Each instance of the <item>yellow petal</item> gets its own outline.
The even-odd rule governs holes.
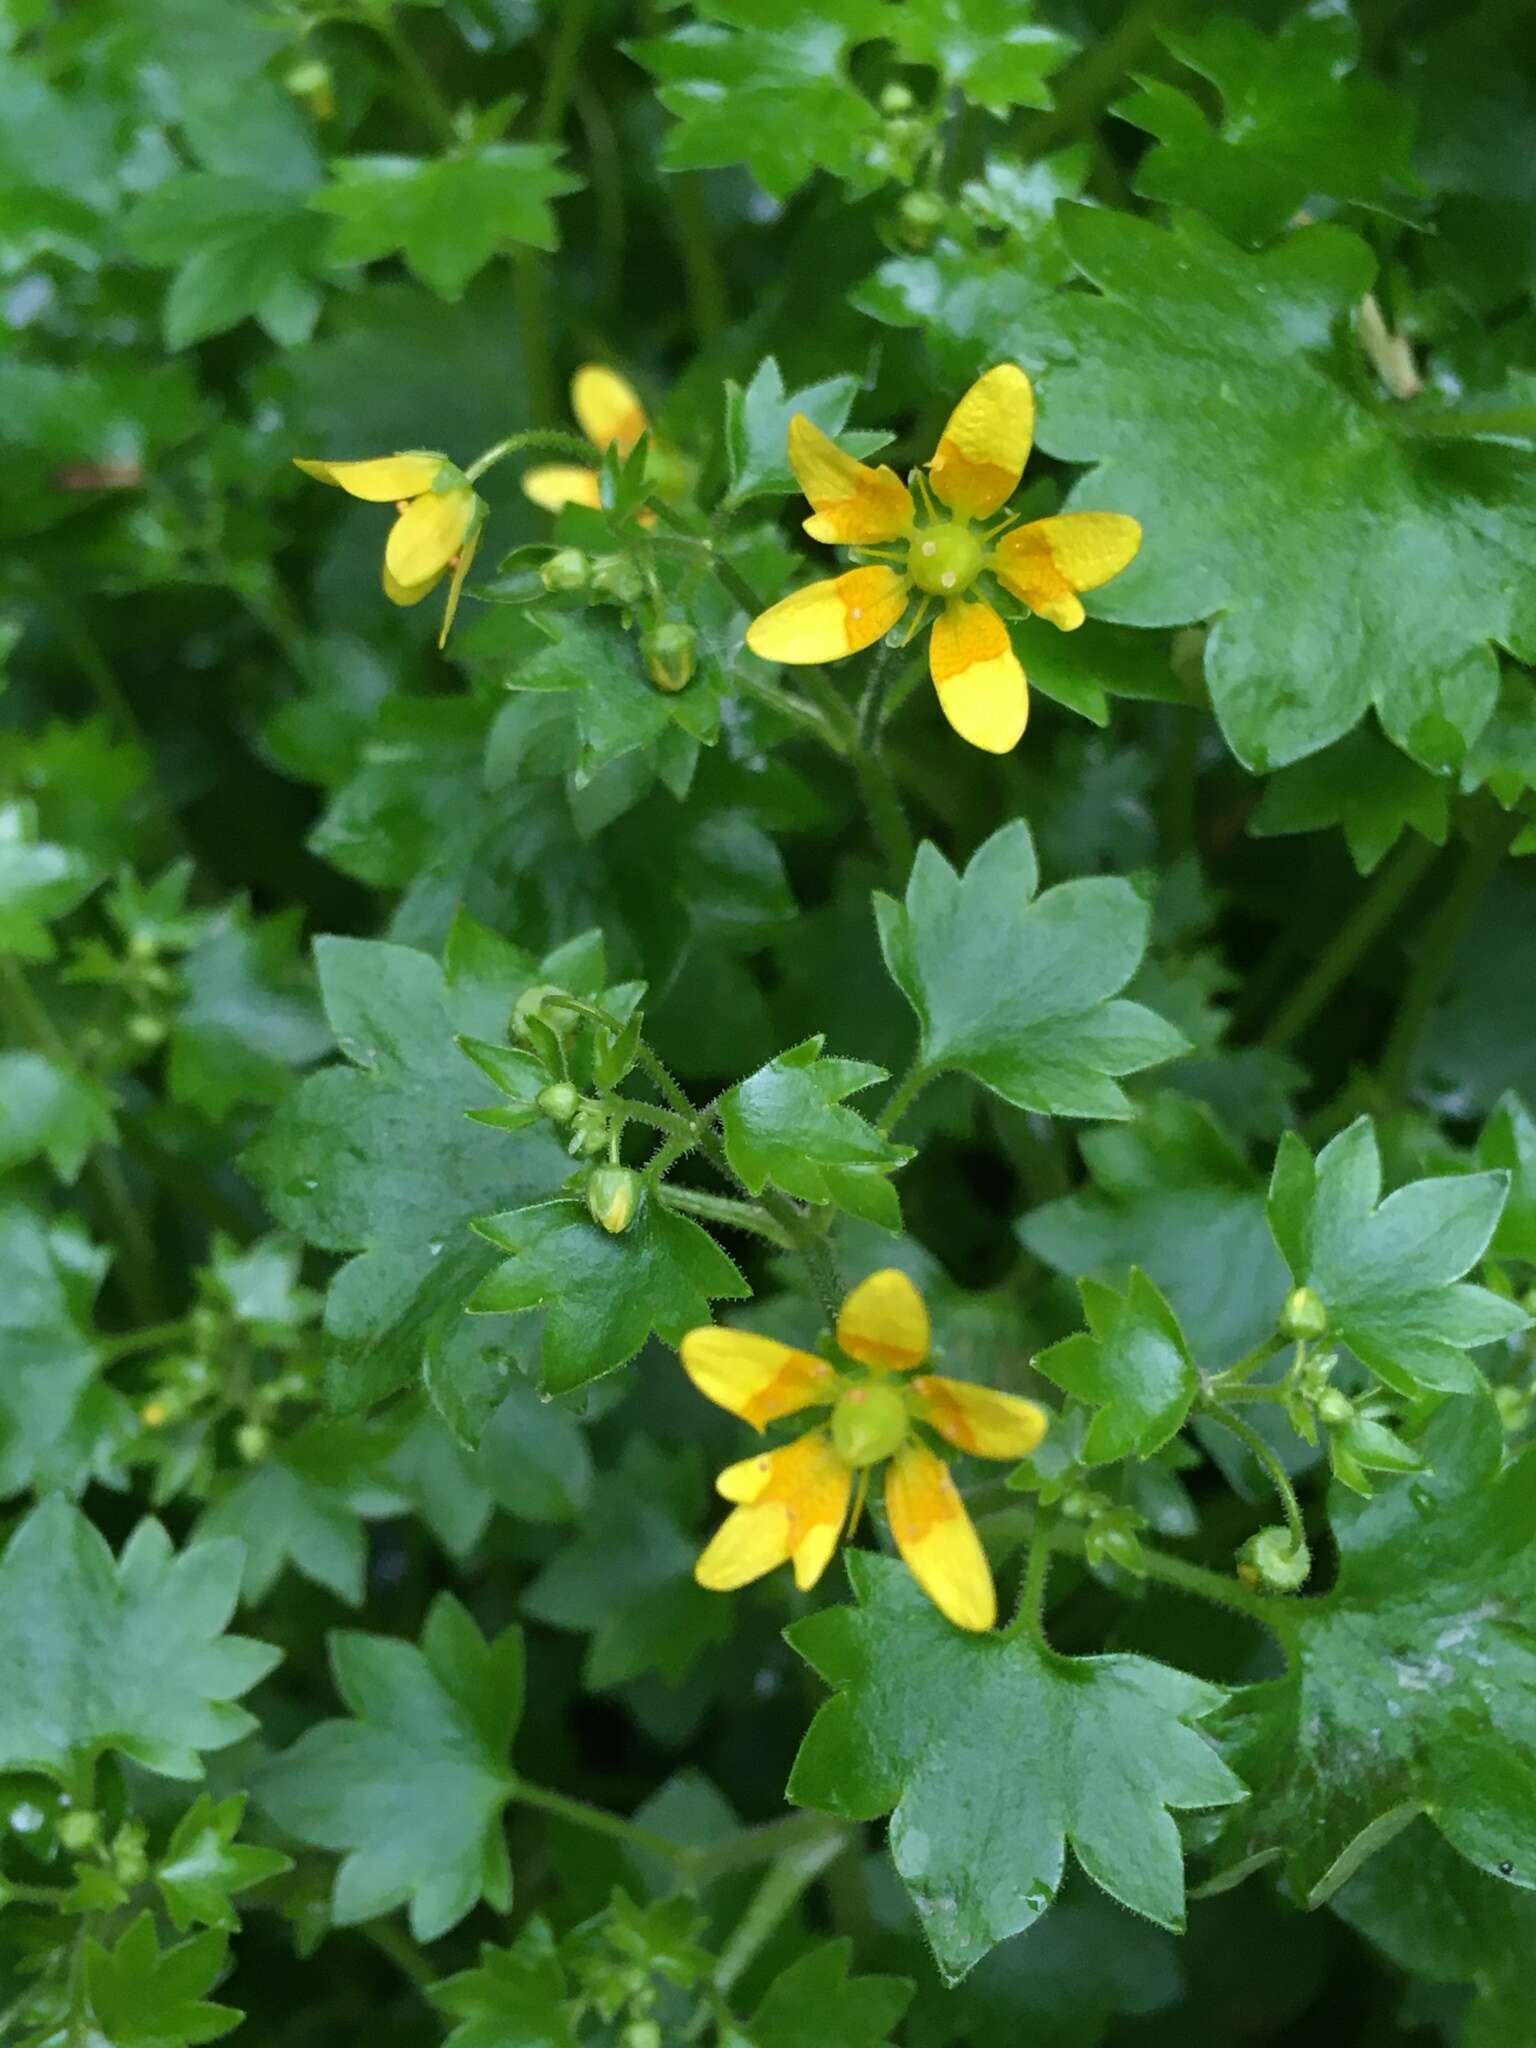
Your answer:
[[[836,1333],[839,1346],[849,1356],[871,1367],[900,1371],[911,1370],[927,1357],[931,1340],[931,1324],[924,1300],[910,1277],[898,1269],[883,1269],[865,1278],[846,1298],[839,1314]]]
[[[906,609],[909,587],[906,579],[889,568],[872,564],[798,590],[753,621],[746,635],[748,647],[762,659],[789,664],[812,664],[840,659],[873,644],[892,628]]]
[[[1002,755],[1017,745],[1028,719],[1028,688],[1025,674],[1013,651],[1007,625],[993,607],[983,601],[951,600],[935,623],[930,640],[930,670],[945,717],[959,736],[981,749]]]
[[[446,492],[429,492],[411,501],[393,524],[386,544],[385,561],[387,572],[397,585],[407,588],[423,584],[443,572],[458,554],[478,516],[480,502],[472,490],[458,489]]]
[[[614,444],[626,456],[649,427],[642,400],[623,377],[602,365],[588,364],[577,369],[571,384],[571,405],[584,435],[601,451]]]
[[[1138,521],[1126,515],[1107,513],[1074,513],[1033,522],[1001,538],[995,550],[994,571],[1009,590],[1037,613],[1065,630],[1073,630],[1086,616],[1076,593],[1101,586],[1128,566],[1139,550],[1143,533]]]
[[[1044,1437],[1050,1420],[1047,1411],[1034,1402],[995,1389],[930,1374],[911,1382],[927,1403],[925,1419],[943,1438],[972,1455],[997,1459],[1017,1459],[1029,1455]]]
[[[962,398],[947,422],[929,472],[934,491],[946,505],[966,518],[984,518],[996,511],[1017,487],[1032,444],[1035,407],[1031,382],[1021,367],[1004,363],[987,371]]]
[[[597,470],[573,465],[554,464],[537,466],[525,472],[521,480],[523,492],[531,501],[548,511],[556,514],[569,502],[601,510],[601,480]]]
[[[685,1371],[704,1396],[760,1429],[769,1422],[835,1397],[838,1376],[826,1361],[771,1338],[716,1325],[695,1330],[683,1337],[679,1352]]]
[[[404,585],[391,575],[386,557],[382,571],[382,586],[386,595],[392,603],[405,607],[413,606],[420,602],[434,590],[447,572],[446,564],[419,583],[412,585]]]
[[[817,540],[835,543],[870,543],[901,538],[912,528],[915,512],[909,489],[887,465],[874,470],[843,451],[804,414],[796,414],[790,424],[788,439],[789,462],[816,516],[804,522],[805,531]]]
[[[713,1590],[732,1590],[793,1558],[797,1583],[804,1591],[816,1583],[832,1556],[846,1517],[853,1484],[852,1470],[837,1455],[825,1431],[813,1431],[790,1444],[728,1468],[716,1482],[720,1492],[738,1504],[701,1555],[694,1570],[699,1583]]]
[[[905,1562],[922,1588],[951,1622],[964,1629],[981,1632],[991,1629],[996,1621],[996,1596],[988,1561],[946,1463],[923,1445],[911,1441],[897,1452],[887,1471],[885,1498],[891,1534]]]
[[[448,460],[442,453],[431,451],[410,451],[389,456],[359,460],[330,461],[294,458],[296,466],[310,476],[337,486],[357,498],[372,502],[394,502],[414,498],[430,490]]]

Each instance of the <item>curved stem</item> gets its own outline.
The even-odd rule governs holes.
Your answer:
[[[596,459],[595,451],[586,440],[575,434],[553,429],[532,429],[508,436],[481,454],[464,472],[466,479],[472,482],[509,455],[537,450],[568,456],[591,465]]]
[[[1275,1015],[1264,1033],[1262,1043],[1276,1050],[1288,1046],[1307,1029],[1434,864],[1439,850],[1413,833],[1400,845]]]
[[[760,1236],[786,1252],[797,1249],[794,1241],[761,1205],[731,1197],[713,1195],[705,1191],[665,1184],[656,1188],[657,1197],[666,1208],[726,1227],[744,1230]]]
[[[1013,1641],[1027,1629],[1043,1643],[1045,1598],[1053,1545],[1057,1527],[1056,1516],[1043,1511],[1037,1515],[1031,1542],[1025,1578],[1016,1614],[1003,1632],[1003,1640]]]
[[[919,1056],[915,1058],[888,1100],[877,1121],[876,1129],[884,1136],[890,1136],[906,1111],[932,1077]]]
[[[1248,1380],[1290,1342],[1276,1330],[1232,1365],[1212,1377],[1206,1389],[1208,1397],[1219,1399]]]
[[[1275,1451],[1257,1429],[1243,1418],[1229,1412],[1214,1402],[1203,1408],[1202,1412],[1242,1441],[1265,1470],[1280,1500],[1293,1544],[1298,1549],[1306,1549],[1305,1526],[1299,1499],[1289,1476]]]
[[[548,1788],[518,1780],[513,1796],[516,1803],[542,1812],[571,1824],[619,1841],[642,1853],[684,1866],[693,1863],[697,1852],[619,1815]]]

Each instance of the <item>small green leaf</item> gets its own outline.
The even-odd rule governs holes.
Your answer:
[[[641,1436],[631,1439],[618,1470],[604,1475],[580,1535],[544,1567],[522,1598],[524,1611],[539,1621],[590,1635],[582,1685],[598,1692],[655,1672],[672,1687],[682,1684],[706,1649],[730,1638],[733,1621],[731,1604],[697,1586],[692,1571],[701,1543],[696,1531],[703,1500],[694,1460],[670,1458]]]
[[[1508,1176],[1509,1192],[1490,1248],[1491,1256],[1536,1264],[1536,1121],[1518,1096],[1511,1092],[1501,1099],[1479,1137],[1476,1156],[1478,1167],[1500,1171]]]
[[[162,1857],[156,1863],[154,1877],[176,1930],[183,1933],[195,1923],[231,1932],[240,1925],[231,1901],[235,1894],[292,1869],[291,1859],[279,1851],[236,1842],[247,1803],[244,1793],[217,1802],[203,1793],[178,1821]]]
[[[1019,820],[1000,829],[979,849],[961,877],[928,842],[919,849],[903,904],[877,893],[876,910],[886,965],[919,1017],[921,1066],[930,1073],[958,1068],[1019,1107],[1054,1115],[1114,1118],[1131,1115],[1131,1105],[1115,1078],[1169,1059],[1185,1048],[1181,1034],[1141,1004],[1116,998],[1140,965],[1148,936],[1148,907],[1128,882],[1112,876],[1063,883],[1037,896],[1038,872],[1029,828]]]
[[[250,1605],[263,1602],[289,1567],[353,1607],[362,1604],[367,1547],[362,1522],[345,1493],[306,1469],[302,1442],[266,1458],[235,1479],[234,1485],[201,1516],[196,1531],[201,1538],[236,1538],[243,1545],[242,1599]]]
[[[912,1148],[892,1143],[855,1111],[840,1106],[845,1097],[887,1078],[885,1070],[868,1063],[820,1056],[824,1039],[819,1035],[778,1057],[727,1093],[718,1104],[726,1151],[732,1168],[751,1193],[760,1195],[769,1183],[810,1204],[832,1204],[889,1230],[900,1229],[900,1206],[888,1176],[913,1156]]]
[[[244,2017],[238,2010],[206,2001],[205,1994],[217,1985],[226,1968],[226,1935],[215,1929],[161,1951],[151,1914],[146,1911],[130,1924],[110,1951],[87,1936],[83,1948],[84,1976],[94,2025],[90,2037],[116,2048],[191,2048],[229,2033]]]
[[[779,1972],[745,2026],[750,2048],[823,2048],[832,2041],[840,2048],[888,2048],[889,2038],[911,2002],[913,1987],[908,1980],[885,1976],[851,1976],[852,1943],[844,1938],[822,1943]]]
[[[884,447],[890,436],[868,432],[844,432],[848,416],[860,384],[852,375],[838,375],[788,393],[776,358],[763,358],[745,389],[728,379],[725,385],[725,439],[731,479],[729,498],[737,505],[758,496],[784,496],[800,489],[787,458],[788,429],[795,414],[803,414],[850,453],[862,459]]]
[[[199,1753],[228,1747],[256,1725],[235,1702],[281,1661],[275,1648],[223,1632],[236,1607],[242,1561],[240,1546],[230,1541],[192,1542],[178,1556],[159,1522],[141,1520],[115,1562],[105,1541],[79,1511],[55,1495],[33,1510],[16,1529],[0,1562],[0,1664],[8,1675],[0,1700],[0,1771],[37,1770],[65,1783],[106,1750],[116,1750],[162,1776],[194,1780],[203,1773]]]
[[[77,1069],[41,1053],[25,1051],[0,1052],[0,1173],[45,1155],[59,1180],[72,1184],[95,1145],[114,1143],[116,1131],[109,1098],[99,1084]]]
[[[1452,787],[1446,778],[1433,775],[1380,738],[1366,726],[1321,752],[1281,770],[1268,782],[1248,829],[1257,838],[1312,832],[1333,824],[1342,827],[1354,863],[1361,874],[1371,874],[1405,829],[1411,829],[1436,846],[1446,843]]]
[[[431,1998],[458,2021],[443,2048],[549,2048],[578,2048],[575,2024],[567,2015],[568,1983],[548,1922],[537,1916],[528,1921],[509,1948],[481,1945],[478,1967],[462,1971],[431,1987]]]
[[[1213,16],[1191,32],[1168,31],[1162,39],[1179,60],[1215,87],[1224,105],[1220,124],[1209,123],[1196,98],[1155,78],[1142,79],[1139,91],[1114,111],[1158,139],[1136,167],[1135,188],[1147,198],[1204,212],[1237,241],[1258,245],[1278,234],[1308,202],[1321,196],[1401,215],[1405,198],[1420,187],[1412,165],[1412,111],[1407,103],[1359,68],[1361,31],[1343,7],[1296,12],[1272,38],[1232,14]]]
[[[258,1802],[276,1822],[302,1840],[344,1854],[335,1879],[332,1908],[337,1925],[355,1925],[409,1902],[411,1929],[419,1940],[433,1940],[460,1921],[482,1897],[504,1913],[511,1901],[511,1874],[500,1818],[516,1784],[505,1757],[522,1715],[524,1644],[516,1627],[487,1644],[459,1602],[445,1592],[432,1603],[419,1647],[391,1638],[336,1631],[330,1639],[334,1683],[355,1719],[321,1722],[260,1771],[254,1785]]]
[[[553,252],[560,244],[551,202],[581,188],[582,180],[558,166],[559,148],[543,143],[492,143],[474,152],[435,160],[391,155],[348,157],[335,163],[336,182],[312,196],[311,205],[339,221],[327,253],[331,261],[342,264],[367,263],[399,251],[414,275],[445,300],[458,300],[471,280],[499,251],[518,246]]]
[[[325,237],[324,225],[306,210],[304,195],[249,177],[188,170],[157,186],[140,201],[124,222],[125,244],[139,260],[176,271],[162,311],[166,347],[175,352],[254,318],[281,348],[308,341],[321,308],[321,294],[312,281]]]
[[[896,1561],[854,1551],[846,1559],[858,1606],[826,1610],[792,1626],[789,1640],[838,1694],[818,1711],[795,1762],[788,1793],[796,1802],[862,1821],[890,1812],[889,1845],[946,1981],[958,1981],[995,1944],[1033,1925],[1049,1908],[1063,1879],[1067,1844],[1089,1876],[1114,1898],[1161,1925],[1180,1930],[1184,1921],[1183,1857],[1171,1810],[1223,1806],[1243,1798],[1243,1787],[1194,1725],[1223,1702],[1221,1690],[1140,1656],[1061,1657],[1030,1637],[972,1636],[947,1623]]]
[[[658,97],[677,122],[663,149],[662,164],[676,171],[744,163],[770,196],[783,201],[822,168],[865,190],[879,180],[868,167],[881,130],[876,110],[848,77],[848,54],[860,42],[884,33],[893,10],[880,0],[698,0],[697,17],[673,33],[629,44],[629,53],[656,76]]]
[[[0,803],[0,953],[37,961],[51,960],[56,949],[46,927],[81,903],[101,881],[101,869],[83,852],[38,838],[36,808],[23,802]]]
[[[1044,81],[1073,54],[1073,39],[1034,19],[1028,0],[911,0],[890,20],[889,35],[907,62],[937,69],[946,90],[958,90],[971,102],[1000,117],[1013,107],[1049,109],[1054,101]]]
[[[1200,1376],[1173,1310],[1146,1275],[1133,1267],[1126,1295],[1088,1279],[1080,1283],[1088,1329],[1036,1354],[1034,1367],[1062,1389],[1099,1409],[1086,1434],[1082,1453],[1087,1463],[1107,1463],[1128,1456],[1149,1457],[1171,1439],[1182,1426],[1200,1387]]]
[[[1390,1387],[1409,1398],[1423,1389],[1471,1392],[1482,1379],[1465,1352],[1514,1334],[1530,1320],[1514,1304],[1462,1279],[1489,1248],[1509,1188],[1506,1174],[1491,1172],[1419,1180],[1381,1200],[1381,1160],[1371,1120],[1362,1117],[1327,1145],[1314,1161],[1296,1132],[1286,1132],[1277,1153],[1268,1206],[1271,1229],[1297,1286],[1311,1286],[1327,1310],[1330,1336],[1343,1342]]]
[[[650,1192],[623,1234],[611,1235],[592,1222],[584,1203],[565,1199],[475,1220],[476,1231],[510,1257],[484,1279],[469,1306],[476,1311],[546,1310],[542,1352],[544,1386],[549,1392],[566,1392],[625,1365],[653,1332],[673,1345],[690,1329],[710,1321],[710,1300],[744,1298],[749,1291],[734,1265],[696,1223],[666,1210]]]

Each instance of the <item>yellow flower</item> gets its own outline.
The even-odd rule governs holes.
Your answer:
[[[801,1590],[814,1586],[861,1510],[872,1467],[888,1459],[884,1499],[893,1540],[920,1585],[952,1623],[983,1632],[996,1622],[996,1600],[990,1567],[946,1463],[916,1432],[921,1425],[971,1455],[1010,1461],[1028,1455],[1045,1435],[1049,1417],[1035,1402],[934,1374],[909,1378],[929,1355],[930,1323],[922,1298],[906,1274],[890,1268],[867,1277],[844,1301],[835,1332],[842,1365],[766,1337],[723,1327],[695,1329],[681,1341],[681,1362],[701,1393],[757,1428],[811,1408],[829,1410],[824,1422],[795,1440],[731,1466],[718,1476],[717,1491],[735,1507],[697,1561],[695,1576],[710,1590],[733,1590],[790,1561]]]
[[[626,458],[650,427],[641,399],[623,377],[602,365],[585,364],[576,371],[571,384],[571,405],[581,430],[600,455],[613,445]],[[533,467],[523,474],[522,487],[527,497],[545,510],[557,513],[570,502],[601,510],[601,477],[599,469],[575,464],[552,464]]]
[[[909,488],[889,467],[871,468],[845,453],[803,414],[792,419],[788,445],[791,464],[814,513],[804,528],[814,539],[851,546],[861,567],[795,592],[752,622],[746,644],[763,659],[789,664],[820,664],[860,651],[888,633],[902,617],[915,590],[920,604],[905,637],[909,640],[938,605],[930,643],[930,671],[945,717],[962,738],[989,752],[1009,752],[1022,736],[1028,716],[1028,687],[1003,618],[986,598],[970,594],[985,571],[1022,603],[1063,630],[1075,629],[1086,617],[1078,593],[1101,586],[1126,567],[1141,547],[1141,527],[1127,515],[1093,512],[1058,515],[1017,527],[1009,516],[995,518],[1019,482],[1033,439],[1035,396],[1023,369],[1005,363],[987,370],[950,415],[926,477],[914,470],[923,518]]]
[[[397,605],[413,605],[428,596],[451,567],[453,574],[438,645],[445,646],[487,510],[468,478],[442,452],[414,450],[371,459],[334,461],[294,458],[299,469],[364,501],[395,503],[398,515],[386,541],[382,581],[386,595]]]

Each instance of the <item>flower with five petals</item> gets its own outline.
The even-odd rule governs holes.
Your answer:
[[[453,573],[438,644],[445,646],[487,510],[469,478],[441,452],[414,450],[377,458],[336,461],[294,458],[299,469],[364,501],[395,503],[398,515],[386,541],[382,578],[385,594],[397,605],[412,606],[427,597],[451,567]]]
[[[922,1297],[906,1274],[890,1268],[867,1277],[844,1301],[835,1326],[839,1364],[767,1337],[716,1325],[689,1332],[680,1345],[681,1362],[701,1393],[757,1428],[805,1410],[827,1410],[817,1427],[789,1442],[725,1468],[716,1488],[734,1508],[696,1562],[695,1577],[709,1590],[735,1590],[789,1561],[802,1591],[815,1585],[860,1513],[873,1467],[887,1460],[884,1499],[892,1538],[918,1583],[953,1624],[971,1631],[988,1631],[996,1620],[996,1597],[990,1567],[947,1464],[924,1437],[929,1433],[975,1456],[1012,1461],[1029,1454],[1045,1434],[1049,1416],[1034,1402],[967,1382],[917,1372],[929,1356],[930,1322]]]
[[[1127,567],[1140,548],[1141,527],[1127,514],[1076,511],[1019,525],[1002,510],[1018,485],[1033,439],[1035,400],[1029,377],[1018,365],[1002,363],[980,377],[951,413],[926,474],[914,470],[909,487],[887,465],[874,469],[845,453],[804,415],[795,415],[789,430],[789,460],[814,511],[804,528],[814,539],[849,546],[861,566],[793,593],[752,622],[746,644],[766,661],[817,665],[861,651],[895,628],[915,591],[920,601],[905,638],[910,639],[937,607],[930,644],[930,671],[945,717],[962,738],[981,749],[1002,754],[1017,745],[1028,719],[1028,685],[1003,616],[975,587],[985,573],[1033,612],[1065,631],[1081,625],[1085,616],[1079,593],[1097,588]]]

